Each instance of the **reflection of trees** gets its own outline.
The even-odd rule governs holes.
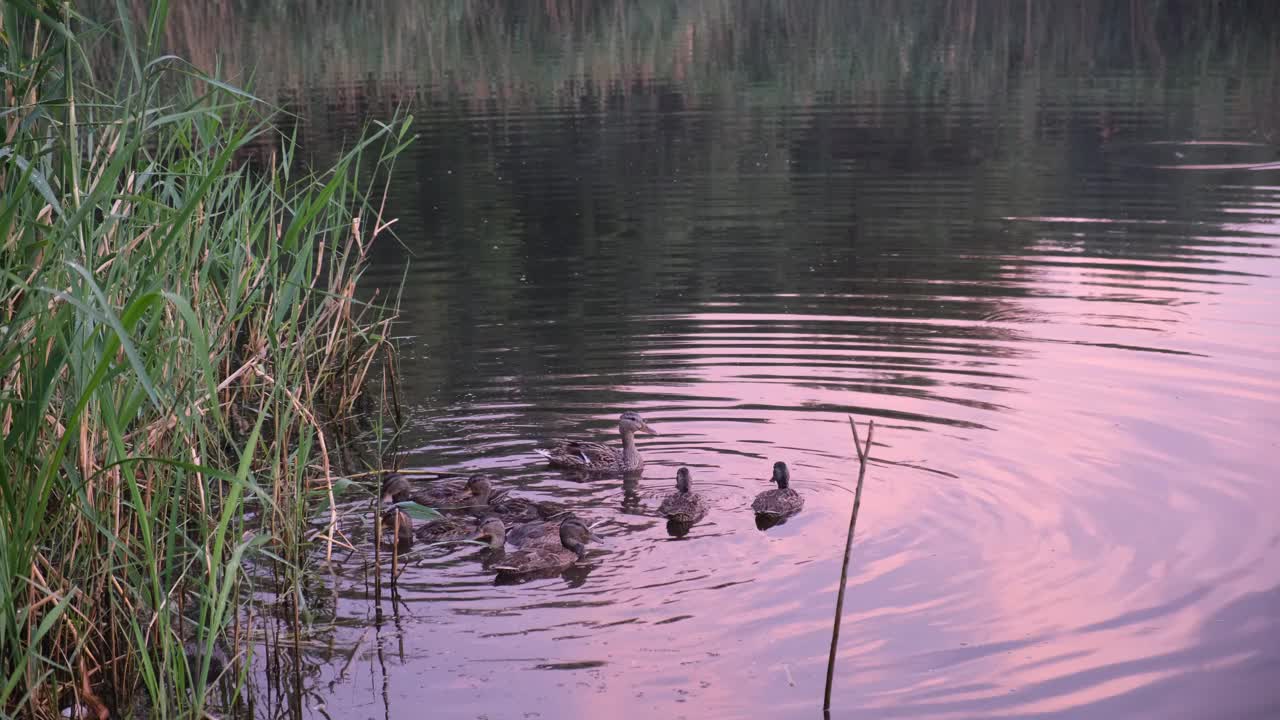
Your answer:
[[[792,104],[829,92],[872,104],[888,90],[903,89],[915,97],[1000,98],[1030,74],[1047,81],[1138,69],[1159,88],[1167,79],[1183,87],[1187,72],[1208,82],[1195,91],[1216,95],[1213,67],[1273,68],[1279,18],[1268,0],[1216,3],[1089,0],[1073,3],[1029,3],[1024,0],[822,0],[800,4],[779,0],[554,0],[536,3],[507,0],[388,1],[370,6],[324,0],[283,3],[194,2],[175,4],[168,33],[171,47],[205,67],[220,61],[232,76],[257,70],[267,87],[328,87],[323,103],[349,111],[356,109],[370,79],[411,95],[426,87],[433,97],[462,97],[476,109],[534,107],[554,101],[571,108],[584,95],[600,96],[657,80],[676,83],[693,95],[736,94],[742,88]],[[1263,80],[1272,103],[1258,117],[1274,109],[1274,84]],[[1248,81],[1247,73],[1225,75]]]
[[[537,377],[569,371],[602,388],[640,366],[635,319],[733,294],[750,312],[753,295],[824,295],[814,313],[971,321],[1009,315],[1008,298],[1033,292],[1030,274],[1011,278],[1006,258],[1023,255],[1034,238],[1023,227],[990,227],[990,218],[1067,214],[1084,203],[1112,217],[1133,217],[1124,191],[1110,199],[1098,188],[1126,180],[1101,149],[1133,137],[1272,133],[1280,110],[1275,51],[1280,24],[1268,2],[1212,3],[1027,3],[1022,0],[824,0],[805,4],[771,0],[640,1],[604,0],[386,2],[366,5],[312,0],[298,3],[184,3],[174,6],[169,41],[175,51],[210,66],[217,56],[232,75],[256,68],[256,89],[301,115],[303,144],[313,155],[334,152],[364,117],[404,101],[413,104],[422,138],[401,165],[391,213],[429,283],[410,282],[403,307],[423,345],[412,366],[446,388],[484,366],[486,376]],[[1005,331],[977,324],[964,331],[870,322],[855,331],[886,346],[962,342],[973,352]],[[1185,234],[1118,231],[1083,239],[1090,252],[1138,260],[1187,254]],[[1201,188],[1185,177],[1168,180],[1168,207],[1189,217],[1203,212]],[[398,263],[397,248],[383,246],[388,268]],[[478,348],[509,348],[499,355],[478,355]]]

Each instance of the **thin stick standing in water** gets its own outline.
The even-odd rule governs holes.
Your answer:
[[[374,577],[376,604],[376,613],[378,621],[381,621],[382,582],[381,573],[381,546],[385,521],[383,517],[382,499],[380,495],[375,508],[374,525],[374,536],[373,540],[375,560],[374,569]]]
[[[834,620],[824,696],[823,711],[829,715],[834,672],[847,578],[847,573],[861,497],[865,472],[869,462],[874,430],[874,420],[869,421],[867,439],[865,445],[860,441],[855,421],[849,416],[850,423],[859,460],[859,472],[844,554]]]

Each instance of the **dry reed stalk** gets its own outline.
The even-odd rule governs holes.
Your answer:
[[[869,462],[874,430],[874,420],[869,421],[867,439],[865,445],[860,441],[855,421],[851,415],[849,419],[859,460],[859,470],[855,494],[846,541],[834,619],[824,695],[823,708],[824,714],[829,714],[834,672],[847,579],[847,574],[866,469]]]

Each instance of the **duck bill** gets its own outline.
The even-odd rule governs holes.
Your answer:
[[[646,422],[641,426],[640,431],[644,432],[651,435],[659,435],[660,433],[654,429]]]

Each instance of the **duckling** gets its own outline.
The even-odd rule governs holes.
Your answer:
[[[704,501],[698,494],[691,491],[691,474],[687,467],[680,467],[676,475],[676,484],[677,492],[670,494],[664,499],[659,508],[659,513],[671,520],[679,523],[691,525],[699,521],[705,516],[707,509]]]
[[[777,488],[761,492],[755,499],[752,505],[752,509],[757,515],[767,518],[782,518],[800,511],[804,504],[804,499],[794,490],[789,487],[789,469],[784,462],[779,461],[774,463],[772,481],[777,484]]]
[[[413,501],[425,506],[444,510],[469,508],[487,505],[493,493],[492,484],[486,475],[473,475],[463,483],[439,483],[416,489],[403,475],[394,474],[388,476],[383,483],[383,503]]]
[[[381,521],[383,536],[390,536],[393,543],[401,548],[410,547],[414,540],[414,530],[411,518],[404,512],[392,507],[383,513]]]
[[[523,548],[506,556],[501,562],[493,566],[500,576],[515,576],[548,571],[560,571],[570,566],[575,562],[585,557],[587,541],[600,539],[577,517],[570,517],[561,522],[559,528],[560,546],[539,545]]]
[[[637,431],[655,435],[659,434],[638,414],[627,410],[619,416],[619,428],[623,445],[621,452],[606,444],[588,441],[556,440],[551,450],[539,449],[534,451],[546,458],[551,466],[588,474],[629,473],[639,471],[645,462],[636,447],[634,436]]]

